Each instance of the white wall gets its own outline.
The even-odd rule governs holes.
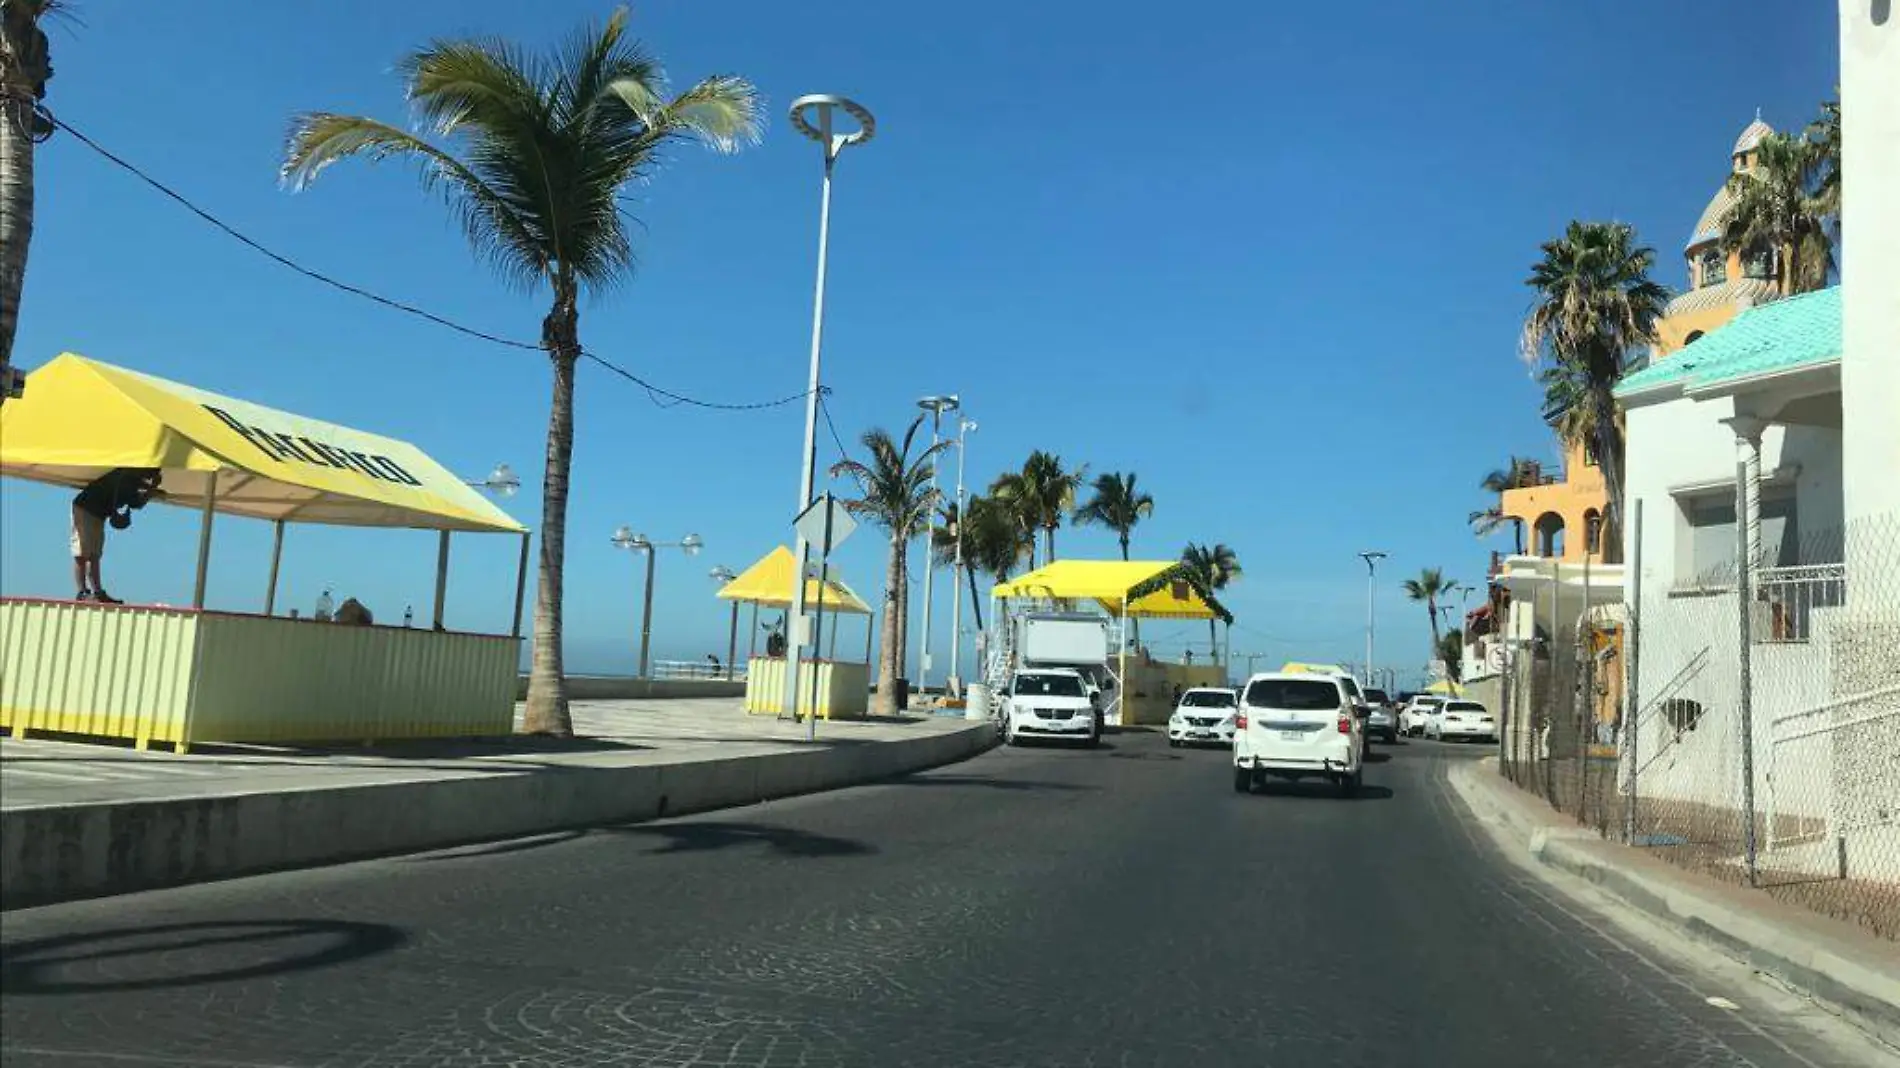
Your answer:
[[[1894,417],[1900,410],[1900,197],[1894,192],[1900,189],[1900,0],[1840,0],[1843,164],[1843,238],[1841,256],[1844,307],[1843,408],[1847,444],[1848,515],[1856,517],[1900,512],[1900,420]]]
[[[1680,399],[1627,411],[1628,451],[1626,482],[1625,560],[1633,567],[1640,561],[1644,591],[1661,592],[1676,586],[1680,541],[1684,522],[1672,490],[1690,485],[1724,482],[1732,495],[1737,453],[1732,430],[1718,420],[1727,410],[1726,404]],[[1820,533],[1839,528],[1843,517],[1842,432],[1824,427],[1770,426],[1763,432],[1761,462],[1763,476],[1794,466],[1798,537],[1810,545]],[[1634,502],[1644,501],[1642,546],[1635,544]]]

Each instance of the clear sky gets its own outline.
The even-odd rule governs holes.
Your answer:
[[[969,481],[979,486],[1037,446],[1098,470],[1137,470],[1158,508],[1136,535],[1136,556],[1171,559],[1189,539],[1235,545],[1247,575],[1231,592],[1237,654],[1356,660],[1363,649],[1364,547],[1389,551],[1378,589],[1381,661],[1416,670],[1427,653],[1425,617],[1396,587],[1424,565],[1479,582],[1491,549],[1467,531],[1481,475],[1513,453],[1553,456],[1535,390],[1513,349],[1536,247],[1573,218],[1622,218],[1660,252],[1659,280],[1682,286],[1681,247],[1755,109],[1781,129],[1806,122],[1838,79],[1833,7],[1761,0],[1621,0],[1582,4],[968,2],[950,7],[871,1],[719,5],[655,0],[636,6],[632,25],[681,86],[711,72],[740,72],[762,87],[773,121],[762,145],[733,158],[686,150],[633,198],[642,225],[639,277],[583,310],[583,342],[667,387],[718,401],[765,400],[804,388],[820,156],[783,121],[784,105],[803,92],[843,92],[877,112],[878,139],[839,164],[825,369],[840,430],[903,425],[921,393],[958,392],[981,427],[969,447]],[[501,334],[536,337],[545,299],[512,294],[471,258],[448,216],[401,167],[344,163],[295,196],[274,181],[289,116],[311,108],[404,118],[393,61],[429,37],[495,33],[537,47],[610,10],[607,2],[464,0],[146,3],[80,0],[77,20],[53,27],[52,109],[260,240],[329,273]],[[61,135],[39,153],[39,212],[15,360],[30,368],[66,349],[265,404],[413,441],[471,479],[505,459],[529,482],[507,508],[535,524],[548,388],[545,360],[462,337],[320,287],[256,256]],[[567,560],[570,667],[629,671],[639,598],[637,562],[607,541],[621,522],[666,540],[697,531],[707,553],[660,559],[655,656],[724,655],[726,619],[706,569],[744,566],[790,534],[802,417],[797,405],[746,415],[657,407],[631,385],[582,367]],[[307,610],[324,584],[361,597],[386,621],[428,612],[435,544],[429,533],[292,528],[281,596]],[[64,492],[7,482],[0,551],[6,593],[71,596]],[[196,515],[154,507],[110,547],[107,586],[124,599],[189,600]],[[457,540],[448,616],[454,628],[506,629],[516,546],[472,536]],[[264,596],[269,526],[232,518],[217,527],[210,601],[254,611]],[[882,578],[883,540],[867,528],[839,553],[845,575],[870,599]],[[1063,555],[1112,555],[1108,534],[1063,531]],[[1162,652],[1206,630],[1176,623],[1145,631]]]

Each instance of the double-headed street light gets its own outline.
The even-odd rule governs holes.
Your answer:
[[[870,142],[875,133],[875,120],[869,111],[848,98],[825,94],[813,94],[794,99],[789,110],[789,121],[801,134],[819,143],[823,150],[823,174],[817,263],[803,447],[800,456],[799,492],[795,514],[802,514],[812,501],[816,462],[816,426],[821,398],[821,352],[824,311],[832,173],[838,156],[848,146]],[[788,637],[782,715],[796,719],[802,622],[805,610],[805,582],[795,580],[790,613],[787,618]],[[809,544],[801,534],[796,538],[795,553],[801,575],[809,561]],[[858,127],[855,131],[840,133],[836,123],[839,111]]]
[[[1357,554],[1365,563],[1368,569],[1366,639],[1366,672],[1369,685],[1376,686],[1375,638],[1374,609],[1375,585],[1374,580],[1377,562],[1387,557],[1387,552],[1375,551],[1362,551]]]
[[[933,665],[930,645],[932,617],[932,593],[934,586],[934,545],[936,526],[936,511],[934,506],[927,515],[927,533],[925,550],[922,633],[919,647],[920,659],[919,692],[926,689],[930,670]],[[932,422],[932,450],[937,449],[941,440],[941,418],[945,412],[960,412],[960,400],[956,394],[922,397],[916,402],[919,408],[930,414]],[[933,458],[930,487],[933,499],[937,492],[937,465]]]
[[[965,462],[967,450],[967,435],[979,429],[975,420],[960,416],[957,436],[958,468],[955,496],[957,524],[953,570],[952,652],[949,669],[949,677],[956,679],[961,690],[960,662],[962,626],[961,621],[961,594],[963,586],[965,529],[967,504],[964,483]]]
[[[730,610],[729,641],[725,675],[728,681],[735,677],[736,648],[736,638],[739,610],[739,602],[733,599]],[[736,573],[724,565],[716,565],[709,571],[708,576],[716,585],[722,588],[737,578]]]
[[[638,677],[649,678],[649,660],[656,549],[664,548],[680,548],[690,557],[696,555],[704,545],[697,534],[689,534],[676,542],[655,543],[642,534],[634,532],[630,526],[621,525],[610,538],[617,549],[646,553],[644,600],[639,648]]]
[[[466,482],[469,486],[484,489],[502,498],[509,498],[515,495],[521,487],[521,480],[507,463],[498,463],[483,480]]]

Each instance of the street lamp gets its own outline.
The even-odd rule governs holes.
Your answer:
[[[521,480],[507,463],[497,463],[485,479],[477,481],[468,481],[466,485],[487,490],[499,497],[508,498],[514,496],[521,486]]]
[[[1362,551],[1357,554],[1365,563],[1368,569],[1366,639],[1366,673],[1371,684],[1376,686],[1375,670],[1375,630],[1374,615],[1375,575],[1377,562],[1387,557],[1387,552],[1376,551]]]
[[[739,610],[739,603],[736,599],[731,602],[730,616],[728,654],[726,661],[726,677],[729,682],[734,676],[736,657],[736,638]],[[716,565],[708,572],[708,577],[721,588],[738,578],[736,573],[724,565]]]
[[[832,174],[837,157],[847,146],[866,143],[875,135],[875,120],[869,111],[851,100],[836,95],[814,94],[794,99],[789,110],[790,123],[803,135],[819,143],[823,151],[823,176],[814,304],[803,448],[800,457],[800,488],[795,514],[801,514],[811,504],[816,462],[816,425],[821,394],[821,356]],[[805,610],[805,582],[795,582],[788,621],[783,714],[795,719],[797,714],[798,671],[801,642],[796,641]],[[801,533],[796,539],[795,554],[801,575],[809,561],[809,545]],[[852,133],[839,133],[833,125],[838,111],[844,112],[859,127]],[[815,718],[807,737],[815,733]]]
[[[919,647],[920,661],[919,692],[927,689],[928,674],[932,664],[930,645],[932,616],[932,593],[934,585],[934,542],[936,513],[934,507],[927,515],[927,532],[925,558],[923,572],[924,582],[921,638]],[[918,407],[932,415],[932,450],[940,445],[940,422],[944,412],[960,412],[960,400],[955,394],[923,397],[917,401]],[[937,488],[937,464],[933,461],[931,469],[931,491],[934,498]]]
[[[649,658],[656,549],[663,548],[680,548],[690,557],[698,554],[704,543],[697,534],[688,534],[678,542],[658,543],[650,541],[644,534],[634,532],[629,526],[621,525],[610,538],[617,549],[646,553],[644,597],[639,653],[638,678],[649,678]]]
[[[957,522],[953,569],[952,657],[948,675],[957,681],[957,689],[962,690],[960,670],[961,636],[963,632],[961,621],[961,594],[963,586],[965,527],[967,520],[965,513],[967,503],[964,484],[965,461],[967,450],[967,435],[979,429],[978,422],[960,415],[957,436],[958,465],[955,495]]]

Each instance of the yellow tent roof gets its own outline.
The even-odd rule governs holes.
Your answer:
[[[1187,581],[1177,562],[1060,560],[992,588],[993,598],[1044,598],[1062,600],[1095,600],[1112,615],[1122,615],[1126,598],[1126,615],[1137,618],[1205,619],[1216,618],[1231,620],[1231,615],[1212,596]]]
[[[1425,693],[1455,696],[1464,696],[1462,687],[1458,684],[1447,680],[1441,679],[1433,682],[1425,688]]]
[[[217,512],[321,524],[521,533],[526,528],[412,445],[211,393],[68,353],[61,355],[28,375],[25,395],[0,407],[0,474],[51,484],[82,486],[112,468],[161,468],[165,503],[200,508],[215,479]]]
[[[1283,674],[1310,674],[1333,675],[1350,674],[1345,667],[1335,664],[1321,664],[1302,662],[1286,662],[1279,671]]]
[[[718,598],[784,608],[790,607],[794,590],[794,578],[798,569],[797,561],[790,549],[782,545],[776,547],[718,591]],[[824,607],[827,612],[869,615],[872,609],[840,578],[832,577],[824,585]],[[806,605],[816,607],[821,585],[817,579],[807,577],[805,591]]]

